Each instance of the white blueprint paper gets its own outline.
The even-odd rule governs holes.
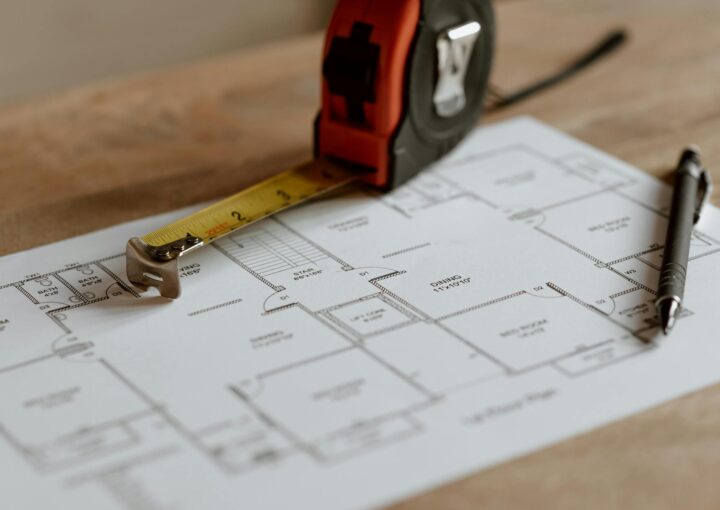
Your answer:
[[[451,157],[388,196],[359,190],[290,210],[181,259],[183,297],[173,303],[150,293],[141,296],[125,282],[123,250],[126,240],[180,216],[179,212],[131,223],[0,259],[0,507],[10,509],[68,508],[93,510],[358,509],[380,506],[579,433],[719,380],[720,215],[715,207],[706,210],[693,241],[685,313],[671,336],[654,347],[640,341],[658,334],[652,306],[671,194],[663,184],[615,159],[527,118],[478,129]]]

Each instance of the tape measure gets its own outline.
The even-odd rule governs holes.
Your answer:
[[[176,298],[180,295],[178,258],[240,228],[292,206],[354,181],[361,181],[384,190],[395,188],[451,150],[476,124],[481,114],[494,51],[494,16],[489,0],[339,0],[325,38],[322,87],[322,105],[314,126],[315,160],[285,171],[191,215],[138,238],[129,239],[127,246],[127,276],[135,285],[157,287],[163,297]]]

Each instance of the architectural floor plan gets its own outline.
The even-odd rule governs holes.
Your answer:
[[[720,379],[717,341],[720,269],[720,213],[709,206],[693,238],[685,313],[670,337],[659,339],[653,304],[671,191],[648,175],[528,118],[479,129],[449,158],[389,195],[358,187],[266,220],[180,259],[184,297],[173,302],[150,292],[142,294],[125,280],[124,246],[127,239],[180,216],[180,212],[127,224],[0,259],[0,488],[4,509],[66,508],[100,510],[353,509],[376,507],[625,416]]]

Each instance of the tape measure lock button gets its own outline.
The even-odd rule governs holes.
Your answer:
[[[380,46],[370,41],[373,26],[360,22],[355,22],[352,27],[349,37],[335,36],[332,40],[328,54],[323,63],[323,74],[331,94],[344,98],[348,119],[352,122],[361,124],[366,121],[364,103],[376,103],[375,86],[380,50]]]

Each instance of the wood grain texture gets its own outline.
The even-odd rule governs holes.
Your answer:
[[[0,255],[230,193],[311,155],[311,125],[318,101],[320,35],[122,81],[97,84],[55,97],[0,108]],[[487,123],[518,114],[530,114],[658,176],[667,176],[685,142],[699,143],[706,153],[705,162],[720,181],[720,6],[717,0],[521,0],[498,3],[499,53],[493,82],[509,90],[560,67],[610,28],[626,26],[632,39],[625,49],[568,82],[529,101],[486,117]],[[720,508],[720,486],[714,481],[720,468],[720,386],[713,387],[395,505],[392,510],[539,508],[567,509],[584,508]]]

